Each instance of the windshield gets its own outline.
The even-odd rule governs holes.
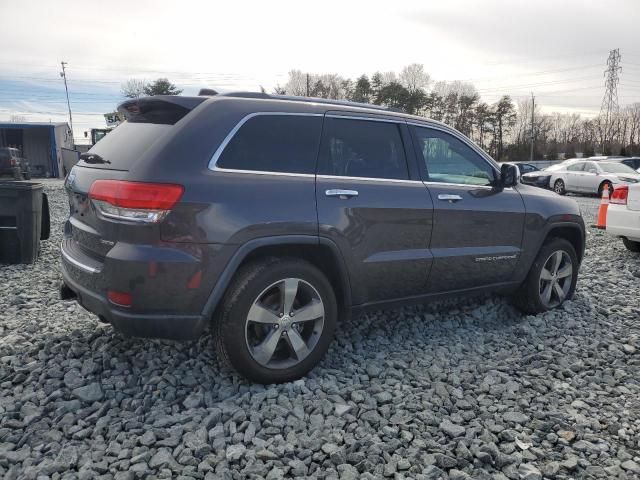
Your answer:
[[[601,162],[603,163],[599,163],[600,168],[605,172],[609,173],[632,174],[637,174],[637,172],[630,167],[621,163],[607,163]]]

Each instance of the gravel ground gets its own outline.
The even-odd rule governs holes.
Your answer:
[[[590,229],[586,254],[575,298],[561,309],[537,317],[520,315],[505,299],[494,297],[451,304],[377,312],[340,326],[338,336],[324,361],[305,379],[279,386],[252,385],[219,367],[210,338],[190,343],[129,339],[121,337],[73,302],[58,300],[58,247],[67,207],[60,182],[47,182],[53,217],[52,239],[43,243],[42,258],[33,266],[0,266],[0,478],[128,479],[141,478],[384,478],[445,479],[640,478],[640,338],[640,258],[626,251],[620,241]],[[598,199],[577,197],[588,224],[594,217]]]

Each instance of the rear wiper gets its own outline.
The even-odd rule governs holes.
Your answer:
[[[111,162],[102,158],[102,157],[96,154],[90,153],[92,154],[86,154],[86,153],[80,155],[80,159],[89,164],[110,164]]]

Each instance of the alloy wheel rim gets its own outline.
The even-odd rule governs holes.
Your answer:
[[[273,283],[261,292],[250,307],[245,324],[245,338],[247,347],[253,359],[262,366],[273,369],[283,369],[292,367],[303,361],[315,348],[323,332],[325,311],[323,302],[318,292],[310,283],[298,278],[287,278]]]
[[[556,182],[555,189],[556,193],[561,193],[563,189],[563,183],[561,182]]]
[[[559,250],[552,253],[544,263],[540,274],[539,285],[539,293],[542,303],[548,308],[553,308],[561,304],[566,298],[570,290],[573,279],[573,265],[570,256],[563,250]]]

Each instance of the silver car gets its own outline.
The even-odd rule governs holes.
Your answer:
[[[588,160],[573,162],[558,170],[554,171],[550,179],[550,184],[555,192],[563,196],[566,192],[597,194],[601,197],[604,186],[607,184],[610,194],[616,186],[634,184],[640,182],[640,174],[628,166],[618,162],[612,161],[593,161]]]

